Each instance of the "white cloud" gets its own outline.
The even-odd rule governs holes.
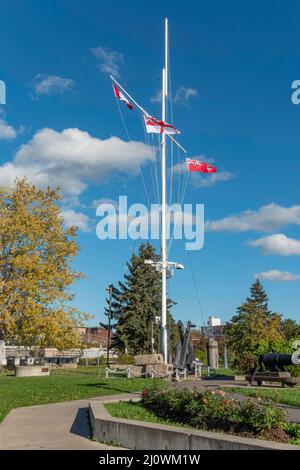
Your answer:
[[[62,215],[64,219],[65,224],[67,227],[76,226],[78,227],[78,229],[84,232],[89,232],[91,231],[90,224],[90,220],[89,216],[81,212],[77,212],[71,209],[63,209],[62,211]]]
[[[117,51],[111,50],[105,47],[99,47],[91,49],[91,51],[98,61],[98,67],[102,73],[110,74],[116,77],[120,76],[120,67],[124,62],[124,58],[123,54]]]
[[[119,172],[137,174],[139,165],[143,165],[154,158],[151,149],[142,142],[134,141],[127,142],[113,136],[107,139],[101,139],[93,137],[88,133],[76,128],[65,129],[61,132],[47,128],[38,131],[28,143],[21,146],[17,152],[13,161],[5,163],[0,167],[0,184],[12,185],[16,177],[27,176],[31,181],[40,186],[44,187],[48,185],[61,187],[65,196],[79,196],[86,188],[90,181],[98,183],[110,174]]]
[[[112,199],[108,198],[102,198],[100,199],[94,199],[92,202],[92,207],[96,209],[101,204],[109,204],[113,205],[117,210],[118,208],[118,202]]]
[[[173,173],[176,174],[183,174],[187,172],[187,165],[185,161],[184,162],[178,163],[173,166]],[[171,171],[171,168],[168,169]]]
[[[0,118],[0,140],[7,140],[7,141],[15,139],[17,137],[18,131],[12,126],[7,123],[4,119]]]
[[[248,241],[248,245],[252,247],[260,248],[263,254],[267,255],[272,254],[280,255],[285,256],[296,255],[300,255],[300,241],[295,239],[290,238],[283,234],[281,233],[259,238],[261,239],[253,240]]]
[[[47,96],[55,94],[62,94],[66,91],[70,90],[74,87],[75,83],[72,79],[59,77],[54,75],[50,76],[38,74],[35,79],[36,80],[33,85],[36,95],[42,95]]]
[[[199,173],[191,175],[191,180],[194,187],[200,188],[211,187],[221,182],[224,182],[229,181],[235,178],[236,174],[226,171],[221,171],[214,173],[205,175]]]
[[[188,87],[180,86],[175,93],[175,94],[172,99],[172,102],[186,106],[191,98],[196,96],[198,95],[198,91],[192,87]],[[159,89],[154,96],[149,100],[152,102],[161,102],[162,97],[162,93]]]
[[[162,91],[160,90],[159,89],[153,97],[151,97],[150,101],[153,102],[158,102],[160,103],[162,99]]]
[[[256,273],[254,277],[266,280],[273,281],[280,281],[287,282],[300,281],[300,275],[298,274],[293,274],[287,271],[273,270],[272,270],[264,272]]]
[[[283,207],[271,202],[270,204],[263,206],[258,211],[247,210],[235,215],[228,216],[218,220],[209,221],[205,224],[207,229],[213,231],[220,231],[243,232],[255,230],[258,231],[269,232],[280,229],[280,228],[290,224],[300,225],[300,205],[296,205],[289,207]]]
[[[181,86],[176,92],[174,97],[173,99],[174,103],[178,103],[184,105],[186,105],[190,98],[197,96],[198,92],[197,90],[191,87],[186,88],[188,87]]]

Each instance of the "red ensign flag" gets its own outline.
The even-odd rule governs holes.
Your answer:
[[[189,159],[191,158],[186,158],[187,165],[188,167],[188,171],[195,172],[209,173],[213,173],[217,172],[217,168],[215,166],[208,164],[210,163],[202,162],[197,160]]]

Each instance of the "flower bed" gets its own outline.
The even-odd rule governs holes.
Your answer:
[[[300,444],[300,426],[288,422],[286,412],[270,401],[249,398],[243,402],[227,397],[223,390],[213,390],[201,392],[195,390],[177,389],[158,390],[154,387],[143,391],[141,403],[143,407],[152,412],[160,418],[194,427],[198,429],[222,432],[248,437],[267,439],[282,442]]]

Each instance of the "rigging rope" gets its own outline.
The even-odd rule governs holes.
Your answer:
[[[157,81],[161,81],[161,77],[157,77],[159,78],[149,79],[149,80],[133,82],[129,83],[125,83],[124,86],[132,86],[144,84],[151,83]]]
[[[158,180],[156,164],[156,157],[155,152],[150,142],[149,136],[147,132],[143,120],[143,128],[145,141],[146,145],[150,148],[152,159],[151,157],[151,161],[152,181],[152,186],[154,195],[154,199],[156,199],[156,202],[159,203],[159,197]]]
[[[145,193],[148,205],[149,210],[150,208],[150,200],[149,195],[142,171],[140,165],[138,165],[138,169],[141,177]],[[119,104],[118,100],[116,100],[121,118],[127,137],[129,142],[131,140],[129,132],[127,127],[125,121],[122,111]]]
[[[184,179],[183,188],[182,195],[181,193],[181,198],[178,202],[178,203],[182,209],[183,202],[186,194],[188,179],[189,181],[189,173],[190,172],[186,171]],[[178,223],[178,219],[174,225],[173,223],[173,228],[172,235],[169,242],[167,249],[169,255],[173,242],[175,233]]]
[[[193,268],[192,263],[190,256],[189,250],[186,250],[188,258],[192,276],[194,287],[195,292],[198,305],[200,314],[201,314],[203,325],[205,325],[204,315],[203,312],[201,304],[200,297],[196,280]]]

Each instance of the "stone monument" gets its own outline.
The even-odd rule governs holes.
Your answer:
[[[173,372],[173,368],[172,364],[165,364],[163,358],[163,354],[150,354],[148,355],[140,355],[134,356],[134,364],[131,368],[133,375],[136,375],[142,377],[146,375],[152,375],[159,377],[166,377],[170,376]]]
[[[208,337],[207,352],[207,356],[208,366],[213,369],[217,370],[219,367],[219,358],[218,347],[218,343],[215,339],[210,337],[209,339]]]

